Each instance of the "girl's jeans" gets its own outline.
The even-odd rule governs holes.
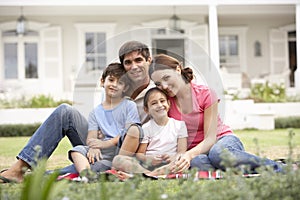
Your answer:
[[[88,123],[84,116],[71,106],[67,104],[63,104],[58,107],[55,110],[47,119],[36,131],[30,139],[26,146],[22,150],[16,158],[23,160],[32,167],[36,165],[38,160],[44,158],[48,159],[56,148],[60,141],[66,136],[68,137],[70,141],[73,146],[80,145],[85,145],[88,129]],[[74,173],[76,172],[75,168],[72,164],[60,170],[62,174],[67,172]]]
[[[262,166],[269,166],[273,168],[277,172],[282,172],[284,167],[280,164],[272,160],[264,158],[261,158],[255,155],[250,154],[245,151],[243,145],[239,139],[239,138],[234,135],[227,135],[222,137],[213,145],[208,154],[201,154],[192,159],[191,164],[191,168],[198,168],[198,170],[202,170],[206,171],[207,170],[220,169],[225,170],[224,163],[226,163],[226,160],[230,160],[229,164],[232,167],[237,167],[248,166],[251,172],[255,172],[255,168]]]

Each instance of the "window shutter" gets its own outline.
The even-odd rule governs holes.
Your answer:
[[[59,92],[63,91],[63,83],[62,74],[63,70],[62,65],[62,49],[61,28],[59,27],[50,27],[44,29],[40,31],[41,37],[41,54],[40,58],[41,60],[41,64],[40,75],[41,79],[44,79],[44,88],[47,90],[52,90],[48,92]]]
[[[189,29],[187,33],[188,33],[188,41],[187,39],[185,50],[186,48],[186,56],[185,54],[186,60],[186,65],[188,66],[192,66],[194,70],[197,80],[196,79],[197,82],[202,84],[206,84],[206,82],[205,78],[206,78],[210,68],[209,63],[209,57],[208,53],[209,48],[208,43],[208,28],[206,24],[202,25],[195,26]]]
[[[286,31],[276,30],[278,29],[272,29],[270,32],[270,55],[271,69],[271,73],[276,74],[278,74],[283,72],[289,69],[288,64],[288,50],[287,35]]]

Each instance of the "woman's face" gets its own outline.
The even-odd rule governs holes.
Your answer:
[[[158,70],[153,72],[151,76],[151,78],[154,82],[157,87],[164,91],[165,91],[168,96],[172,97],[176,96],[182,83],[183,83],[180,69],[175,70],[171,69],[164,69],[162,70]]]

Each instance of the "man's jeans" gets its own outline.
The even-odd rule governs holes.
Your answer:
[[[255,172],[255,168],[262,166],[270,166],[277,172],[282,172],[284,167],[280,164],[272,160],[264,158],[261,158],[255,155],[245,152],[243,145],[238,137],[234,135],[228,135],[222,137],[213,145],[208,154],[201,154],[195,157],[191,162],[191,168],[196,168],[199,170],[207,170],[220,169],[225,170],[222,160],[226,162],[225,160],[228,159],[231,161],[230,163],[232,167],[248,166],[251,172]]]
[[[72,146],[81,145],[85,145],[85,143],[88,131],[88,123],[84,116],[71,106],[67,104],[63,104],[58,107],[55,110],[47,119],[36,131],[30,139],[26,146],[22,150],[16,158],[21,159],[32,167],[36,165],[38,160],[44,158],[48,159],[54,151],[59,143],[63,139],[64,135],[68,137],[72,145]],[[66,172],[75,173],[76,171],[73,165],[68,166],[68,167],[61,169],[61,173],[68,173]],[[67,151],[66,156],[67,158]]]

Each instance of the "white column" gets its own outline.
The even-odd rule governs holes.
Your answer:
[[[295,73],[295,87],[298,93],[300,92],[300,4],[297,4],[296,7],[296,41],[297,57],[297,69]]]
[[[217,10],[217,6],[215,5],[209,5],[209,38],[210,56],[214,64],[218,69],[219,65],[219,46],[218,31],[218,27]]]

